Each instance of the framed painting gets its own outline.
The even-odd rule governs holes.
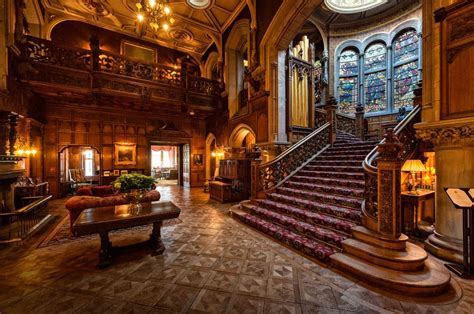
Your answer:
[[[114,164],[117,165],[136,165],[136,144],[123,144],[117,143],[115,144],[114,153]]]
[[[157,63],[157,54],[155,49],[142,45],[123,40],[121,43],[121,54],[134,59],[151,63]]]
[[[193,164],[198,166],[202,166],[203,164],[203,155],[201,154],[194,154],[193,157]]]
[[[120,176],[120,170],[116,169],[114,170],[113,171],[113,175],[116,176]]]

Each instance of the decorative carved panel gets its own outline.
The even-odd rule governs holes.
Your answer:
[[[441,22],[441,52],[442,56],[441,69],[441,119],[449,119],[474,116],[474,82],[474,1],[463,0],[436,12],[436,19]]]

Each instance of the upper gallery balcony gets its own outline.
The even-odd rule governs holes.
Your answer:
[[[180,69],[155,63],[149,63],[99,49],[92,44],[90,50],[80,48],[60,46],[50,41],[29,36],[21,49],[17,64],[16,73],[21,82],[29,84],[34,92],[40,94],[48,101],[57,103],[63,101],[72,104],[95,105],[116,107],[122,109],[155,110],[159,109],[162,114],[181,114],[186,111],[203,116],[208,116],[221,107],[221,94],[223,87],[220,82],[193,75],[187,72],[186,59],[182,63]]]

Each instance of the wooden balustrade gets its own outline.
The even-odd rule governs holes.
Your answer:
[[[378,204],[378,182],[377,175],[378,171],[377,164],[377,159],[379,158],[380,154],[377,147],[368,154],[363,162],[363,166],[365,174],[365,190],[364,194],[365,200],[363,206],[364,217],[366,226],[374,230],[377,230]],[[393,130],[394,134],[402,144],[401,159],[402,164],[405,161],[416,154],[419,146],[419,141],[416,137],[414,126],[417,123],[421,122],[421,106],[416,106]],[[380,142],[379,145],[385,143],[385,139]]]
[[[151,83],[159,83],[169,85],[173,87],[183,87],[186,91],[213,97],[219,96],[222,90],[222,85],[220,82],[192,75],[186,72],[185,67],[181,70],[159,64],[136,60],[128,57],[99,49],[91,43],[92,50],[73,47],[65,47],[54,44],[50,41],[34,37],[28,36],[27,41],[23,48],[24,50],[23,54],[32,65],[39,64],[87,72],[93,75],[97,73],[102,74],[110,74],[128,77],[140,80],[145,80]]]
[[[292,146],[272,161],[257,165],[252,168],[252,184],[256,185],[252,189],[252,197],[262,198],[267,193],[281,185],[293,174],[298,171],[316,156],[330,145],[329,140],[330,130],[331,126],[329,122],[325,124]]]

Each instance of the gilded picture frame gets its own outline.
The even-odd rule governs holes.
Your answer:
[[[114,165],[136,165],[136,144],[120,143],[115,143],[114,152]]]

